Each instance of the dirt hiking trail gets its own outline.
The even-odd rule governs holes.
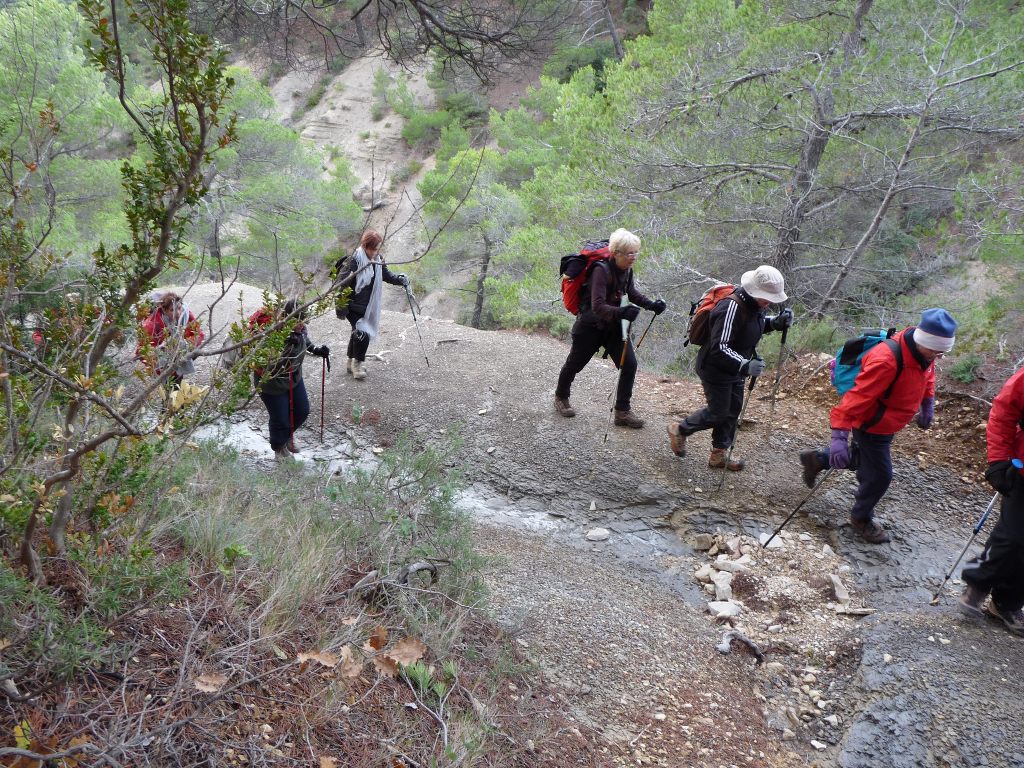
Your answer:
[[[937,608],[928,602],[990,496],[941,466],[896,452],[896,479],[877,512],[894,536],[892,545],[877,547],[862,543],[846,524],[854,483],[851,473],[837,473],[807,504],[774,547],[764,551],[756,542],[808,494],[801,481],[797,452],[826,439],[827,410],[795,398],[780,400],[770,431],[767,402],[754,399],[747,413],[756,426],[740,431],[736,450],[749,464],[715,492],[720,474],[707,468],[708,432],[690,439],[689,456],[680,460],[669,451],[664,425],[702,403],[699,385],[639,374],[632,407],[648,423],[642,431],[611,427],[609,394],[616,379],[610,363],[596,359],[579,375],[571,398],[579,416],[565,420],[551,409],[552,390],[568,345],[548,337],[476,330],[428,317],[420,318],[422,350],[410,314],[385,312],[381,336],[371,345],[367,381],[354,381],[343,369],[349,324],[326,316],[310,322],[311,339],[331,345],[337,364],[326,382],[327,439],[318,444],[320,365],[305,365],[314,417],[298,435],[310,471],[331,472],[356,452],[393,444],[405,431],[430,444],[452,428],[462,437],[459,468],[468,483],[462,501],[476,521],[477,547],[492,560],[488,575],[493,613],[557,690],[567,716],[599,731],[606,741],[600,765],[706,766],[1024,766],[1024,705],[1018,671],[1024,663],[1024,643],[994,624],[972,624],[955,610],[960,583],[953,579]],[[234,427],[253,436],[243,454],[271,470],[264,413],[257,402]],[[715,619],[708,607],[724,590],[739,607],[739,616]],[[739,636],[718,649],[731,626],[763,654],[763,664]],[[537,744],[538,765],[560,764]]]

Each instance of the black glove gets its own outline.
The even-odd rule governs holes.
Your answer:
[[[635,321],[639,315],[641,311],[639,307],[632,305],[628,305],[619,309],[619,319],[631,322]]]
[[[396,274],[395,277],[399,284],[406,288],[409,284],[409,278],[404,274]]]
[[[793,320],[793,313],[791,309],[787,308],[777,315],[773,317],[769,318],[770,326],[774,331],[781,331],[791,327]]]
[[[323,358],[326,362],[327,371],[330,372],[331,368],[330,359],[330,348],[326,345],[321,345],[319,346],[315,346],[310,349],[310,354],[314,356]]]
[[[664,312],[667,306],[664,300],[660,299],[654,301],[649,308],[655,315],[659,315]]]
[[[1010,495],[1016,487],[1020,479],[1021,471],[1014,467],[1010,460],[1003,460],[990,463],[985,475],[986,479],[994,489],[1005,496]]]
[[[744,363],[740,371],[741,375],[748,375],[756,378],[762,375],[766,368],[764,360],[760,358],[754,357]]]

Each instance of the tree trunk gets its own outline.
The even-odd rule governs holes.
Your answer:
[[[624,57],[624,48],[613,18],[611,12],[608,0],[604,0],[603,5],[607,25],[615,50],[617,59],[621,61]]]
[[[814,93],[815,112],[814,122],[801,149],[800,159],[794,171],[793,179],[789,186],[789,195],[786,207],[780,218],[777,244],[773,264],[784,273],[796,264],[796,245],[799,241],[811,194],[814,190],[816,174],[831,135],[834,104],[833,85],[838,82],[850,61],[861,50],[860,41],[864,20],[875,0],[860,0],[851,25],[843,40],[843,59],[830,74],[830,82]]]
[[[484,300],[484,288],[490,262],[492,243],[486,234],[483,238],[485,248],[481,261],[481,266],[477,281],[477,286],[475,302],[471,323],[472,327],[477,328],[481,328],[482,315]]]

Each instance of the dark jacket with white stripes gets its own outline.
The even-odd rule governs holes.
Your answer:
[[[728,383],[740,380],[745,376],[740,372],[745,362],[755,355],[755,348],[763,334],[772,330],[763,310],[754,298],[750,297],[742,288],[737,288],[732,295],[718,302],[712,310],[709,318],[710,333],[708,342],[701,347],[696,363],[696,372],[702,380],[714,383]]]

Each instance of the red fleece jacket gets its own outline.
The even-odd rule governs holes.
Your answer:
[[[894,352],[885,344],[878,344],[865,355],[861,370],[855,380],[854,385],[831,411],[831,428],[839,429],[861,428],[877,414],[880,406],[884,406],[884,412],[879,420],[865,431],[872,434],[893,434],[904,428],[917,413],[923,400],[935,396],[934,364],[930,363],[923,368],[908,343],[906,336],[912,329],[907,328],[893,337],[901,346],[903,368],[890,395],[883,404],[882,396],[896,378],[897,366]]]

